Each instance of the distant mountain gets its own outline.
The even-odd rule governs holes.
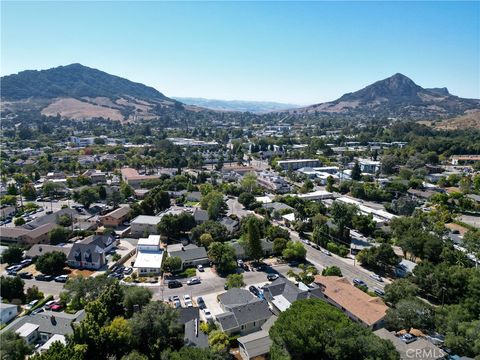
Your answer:
[[[161,108],[171,108],[178,109],[183,108],[183,104],[167,97],[154,88],[78,64],[73,64],[45,70],[29,70],[0,78],[2,103],[10,111],[35,109],[46,115],[55,115],[59,113],[64,117],[76,119],[85,119],[99,117],[109,118],[113,120],[133,120],[141,118],[146,119],[155,117]]]
[[[226,100],[185,97],[175,97],[176,100],[189,105],[194,105],[218,111],[236,111],[243,112],[262,113],[280,110],[290,109],[298,106],[299,105],[273,102],[259,101]]]
[[[416,120],[446,118],[465,114],[469,110],[480,109],[480,99],[465,99],[450,94],[447,88],[423,88],[404,75],[398,73],[388,78],[378,81],[358,91],[346,94],[334,101],[309,106],[303,108],[290,110],[290,112],[303,113],[333,114],[342,115],[372,117],[391,117]]]

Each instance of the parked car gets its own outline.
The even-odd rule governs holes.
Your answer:
[[[407,344],[411,343],[417,340],[417,337],[411,334],[407,333],[408,334],[402,334],[404,335],[400,336],[400,340]]]
[[[178,295],[173,295],[172,298],[173,301],[180,301],[180,299]]]
[[[209,309],[204,308],[206,309],[203,310],[205,316],[205,320],[208,321],[206,322],[213,321],[213,316]]]
[[[320,250],[323,251],[321,252],[328,256],[331,256],[331,252],[325,249]]]
[[[200,278],[196,277],[194,277],[188,280],[187,281],[187,285],[189,285],[200,284],[201,282]]]
[[[22,267],[26,267],[30,265],[31,263],[32,265],[33,260],[29,258],[25,259],[20,262],[20,264]]]
[[[55,282],[59,282],[63,283],[67,282],[68,278],[68,275],[60,275],[55,278]]]
[[[43,308],[38,308],[34,310],[31,312],[31,315],[35,315],[39,313],[41,313],[45,311]]]
[[[63,309],[62,305],[58,304],[55,304],[51,306],[50,309],[51,311],[55,311],[58,312],[62,310]]]
[[[354,284],[358,286],[367,286],[367,285],[363,280],[356,278],[354,278],[353,281]]]
[[[371,277],[372,278],[380,282],[383,282],[383,280],[380,276],[376,274],[372,274]]]
[[[252,286],[249,287],[249,291],[253,294],[258,297],[260,294],[260,290],[256,287],[252,285]]]
[[[273,281],[279,278],[279,275],[278,274],[270,273],[268,274],[267,275],[267,280],[272,281]]]
[[[200,296],[196,298],[196,301],[199,308],[202,309],[206,308],[206,305],[202,297],[200,297]]]
[[[47,301],[49,302],[45,303],[45,309],[49,310],[52,306],[56,304],[56,301],[54,300],[50,300],[52,301]]]
[[[203,265],[199,265],[201,264],[197,265],[197,270],[201,272],[204,272],[205,271]]]
[[[180,281],[176,280],[170,280],[168,283],[168,288],[175,288],[182,287],[182,283]]]
[[[178,309],[179,308],[181,308],[181,302],[179,300],[175,300],[173,304],[174,304],[174,307]]]
[[[184,302],[187,307],[193,307],[193,304],[191,299],[189,295],[186,294],[182,297],[184,298]]]
[[[123,272],[124,272],[125,275],[129,275],[133,272],[133,268],[131,267],[126,267]]]
[[[298,263],[300,262],[293,260],[289,262],[288,261],[288,265],[291,267],[296,267],[300,264]]]
[[[33,275],[31,273],[27,272],[21,272],[18,274],[20,278],[25,279],[32,279],[33,277]]]
[[[40,281],[49,281],[53,280],[54,277],[51,275],[40,274],[36,276],[35,275],[35,280]]]
[[[384,291],[378,288],[374,288],[374,293],[380,297],[384,297],[385,294]]]
[[[237,263],[238,267],[242,268],[244,264],[243,260],[239,259],[238,261],[237,259]]]
[[[39,300],[37,299],[38,300],[34,300],[27,304],[26,307],[27,309],[31,309],[32,308],[37,304]]]

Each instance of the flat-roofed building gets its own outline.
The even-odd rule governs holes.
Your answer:
[[[162,217],[158,216],[140,215],[135,218],[135,219],[131,221],[131,228],[130,232],[132,237],[138,237],[145,236],[145,234],[150,235],[155,235],[159,233],[157,227],[160,222]]]
[[[160,235],[151,235],[147,238],[142,238],[138,240],[137,247],[137,254],[135,262],[133,266],[137,271],[140,276],[152,275],[156,275],[160,274],[162,265],[162,261],[164,256],[164,252],[160,245]]]
[[[321,166],[321,162],[317,159],[292,159],[288,160],[281,160],[277,161],[277,165],[281,167],[284,170],[296,170],[305,167],[311,167],[309,168],[317,167]]]
[[[132,168],[122,168],[121,170],[122,180],[124,181],[134,188],[141,188],[142,184],[147,181],[160,179],[161,175],[143,175],[139,174],[137,170]]]

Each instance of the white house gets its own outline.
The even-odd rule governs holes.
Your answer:
[[[0,324],[4,324],[8,322],[17,316],[18,312],[18,306],[13,304],[4,303],[0,303]]]
[[[151,235],[147,238],[142,238],[138,240],[137,247],[137,256],[133,267],[137,270],[139,275],[142,276],[154,274],[158,275],[161,271],[162,262],[164,254],[163,250],[160,246],[160,235]]]

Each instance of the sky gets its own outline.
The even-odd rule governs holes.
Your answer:
[[[463,97],[480,98],[480,2],[392,2],[388,1],[370,2],[130,2],[83,1],[41,2],[1,1],[1,37],[0,72],[2,76],[28,69],[45,69],[75,62],[154,87],[166,95],[226,99],[276,101],[298,104],[309,104],[332,100],[399,72],[407,76],[423,87],[447,87],[451,93]]]

